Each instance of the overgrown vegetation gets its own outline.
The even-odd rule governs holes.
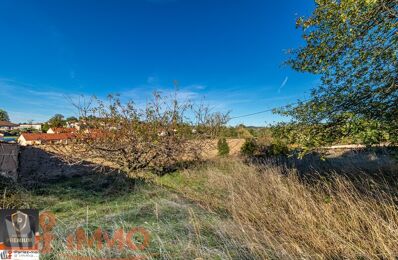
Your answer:
[[[355,259],[360,258],[372,258],[395,259],[398,255],[396,245],[398,241],[397,186],[392,182],[397,178],[398,166],[375,153],[362,156],[341,157],[338,162],[322,167],[315,164],[324,163],[315,157],[302,163],[306,166],[304,170],[298,165],[275,160],[256,161],[255,165],[247,164],[236,158],[223,158],[198,164],[176,172],[155,178],[153,183],[138,182],[116,172],[105,173],[95,172],[77,177],[65,177],[61,179],[36,179],[37,183],[28,185],[23,184],[14,186],[7,180],[1,183],[1,190],[7,190],[2,201],[4,207],[29,207],[54,212],[58,223],[54,231],[53,251],[43,259],[62,259],[62,253],[103,258],[129,256],[149,255],[148,259],[223,259],[316,258],[320,259],[341,258]],[[151,232],[151,243],[145,251],[135,251],[112,249],[84,248],[78,251],[69,251],[65,237],[82,227],[90,236],[99,227],[112,233],[119,228],[127,230],[137,226],[144,227]],[[337,175],[334,169],[339,169],[348,175]],[[388,179],[378,175],[381,171],[389,175]]]
[[[32,205],[32,198],[30,192],[20,185],[16,183],[11,179],[6,177],[0,176],[0,191],[2,192],[0,200],[0,208],[6,209],[7,208],[15,208],[19,209],[28,208]]]
[[[228,243],[239,244],[250,251],[233,259],[295,259],[299,258],[340,259],[376,258],[395,259],[398,255],[396,244],[398,243],[398,222],[396,188],[392,184],[386,186],[359,172],[353,173],[353,179],[349,176],[336,175],[332,172],[326,173],[327,178],[319,178],[317,172],[307,172],[307,177],[301,177],[295,169],[287,169],[286,166],[267,163],[254,166],[246,165],[238,161],[222,161],[208,164],[196,169],[187,170],[171,176],[165,176],[159,179],[159,183],[177,190],[206,207],[231,217],[229,225],[220,227],[228,236]],[[351,165],[351,158],[341,165]],[[391,170],[397,171],[396,164]]]
[[[380,144],[398,144],[398,75],[397,39],[398,2],[394,0],[319,1],[313,14],[307,18],[300,18],[297,24],[303,31],[306,46],[293,52],[289,64],[296,70],[321,75],[321,85],[313,91],[311,99],[277,111],[292,118],[292,122],[270,127],[225,126],[229,115],[211,112],[208,107],[181,101],[177,93],[167,98],[158,93],[142,108],[131,101],[125,103],[113,95],[106,101],[95,99],[75,105],[80,113],[79,118],[70,118],[66,121],[79,122],[80,130],[76,130],[71,145],[54,148],[72,167],[86,161],[113,169],[110,174],[95,173],[82,176],[37,183],[25,187],[0,178],[2,208],[23,207],[34,207],[55,212],[59,220],[52,254],[45,256],[50,260],[68,251],[65,237],[76,228],[82,227],[88,235],[100,226],[112,232],[118,228],[144,227],[150,231],[153,239],[149,247],[141,254],[148,254],[151,259],[398,259],[398,190],[395,184],[398,176],[398,165],[387,155],[382,158],[378,153],[321,156],[313,149],[337,143]],[[110,257],[136,256],[138,252],[84,248],[76,254],[101,258]],[[224,158],[231,152],[226,138],[246,139],[240,150],[241,156]],[[219,159],[202,161],[204,151],[209,150],[209,143],[217,144]],[[56,114],[45,127],[65,126],[66,122],[62,115]],[[300,151],[304,159],[300,161],[291,157],[292,152]]]
[[[253,138],[249,138],[251,139],[246,139],[245,142],[241,148],[241,154],[242,154],[246,156],[254,156],[257,150],[257,146],[258,148],[256,140]]]
[[[227,250],[227,246],[221,242],[223,234],[218,230],[218,226],[225,225],[223,219],[219,216],[203,209],[174,192],[161,187],[146,183],[130,186],[127,179],[115,179],[112,175],[108,176],[93,174],[80,177],[68,178],[52,183],[44,183],[31,191],[33,203],[29,206],[45,211],[53,212],[57,218],[56,225],[52,233],[54,237],[51,253],[41,256],[41,259],[72,259],[64,254],[70,254],[75,256],[104,258],[121,258],[146,257],[146,259],[193,259],[201,257],[205,259],[228,259],[230,254],[237,254],[237,249],[231,247]],[[77,250],[69,250],[66,238],[70,235],[74,235],[78,228],[83,228],[90,237],[98,227],[109,232],[111,239],[114,231],[122,228],[126,232],[135,227],[142,227],[150,232],[150,245],[144,250],[130,250],[126,244],[121,251],[118,246],[100,249],[87,246]]]
[[[221,156],[225,156],[229,155],[230,150],[229,147],[228,142],[227,144],[226,138],[220,138],[218,141],[217,145],[218,151],[218,155]]]
[[[75,163],[85,161],[105,162],[121,170],[131,177],[141,171],[149,170],[161,174],[175,169],[177,165],[185,161],[198,161],[209,144],[208,140],[212,140],[220,135],[220,129],[227,121],[228,115],[217,113],[212,113],[208,107],[202,104],[196,105],[180,99],[177,92],[170,96],[165,96],[160,93],[155,92],[152,100],[147,101],[145,108],[136,106],[133,101],[122,103],[118,97],[112,96],[105,102],[95,98],[84,107],[77,105],[81,116],[81,130],[75,134],[74,141],[70,146],[71,151],[64,153],[67,160],[73,160]]]
[[[316,9],[310,17],[298,19],[297,26],[303,30],[303,37],[306,42],[306,46],[293,51],[288,64],[297,71],[308,72],[321,75],[321,84],[318,88],[313,90],[311,99],[275,112],[289,116],[294,120],[288,124],[280,124],[276,129],[276,135],[285,139],[292,144],[297,144],[307,150],[317,147],[343,142],[361,143],[370,145],[384,143],[396,144],[398,140],[398,86],[398,35],[397,31],[398,13],[398,3],[394,0],[362,0],[354,1],[343,0],[339,1],[316,1]]]

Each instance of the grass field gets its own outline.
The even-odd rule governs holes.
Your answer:
[[[303,178],[295,168],[269,162],[252,165],[246,164],[237,158],[226,158],[212,161],[154,179],[151,183],[135,182],[121,177],[93,174],[80,177],[67,178],[40,184],[18,193],[5,192],[2,202],[4,206],[16,206],[33,207],[53,212],[57,218],[52,253],[42,259],[71,259],[60,255],[68,254],[102,258],[119,258],[135,256],[146,256],[150,259],[295,259],[299,258],[314,259],[373,259],[377,258],[394,259],[398,256],[398,219],[396,186],[375,181],[358,170],[354,179],[329,173],[328,177],[314,173],[312,177]],[[89,236],[99,227],[111,233],[120,228],[128,230],[134,227],[144,227],[151,235],[150,243],[144,251],[130,250],[125,246],[121,251],[117,248],[86,248],[76,251],[67,248],[67,236],[74,233],[81,226]],[[136,236],[137,245],[142,242],[142,236]],[[17,189],[9,186],[8,191]]]
[[[104,184],[108,180],[100,179],[94,175],[62,180],[52,184],[46,184],[41,187],[37,187],[32,191],[28,191],[29,197],[16,195],[7,198],[7,202],[24,200],[26,204],[21,207],[39,208],[42,212],[49,211],[54,213],[57,218],[57,224],[53,232],[56,237],[53,243],[53,252],[42,259],[68,259],[69,257],[60,257],[61,254],[69,253],[94,257],[116,258],[136,255],[140,256],[148,255],[156,259],[193,259],[200,257],[207,259],[228,259],[233,252],[238,249],[230,248],[226,249],[221,242],[224,235],[217,228],[224,223],[224,218],[219,215],[207,211],[174,191],[154,184],[141,183],[134,185],[111,178],[112,185]],[[66,245],[66,237],[76,231],[78,227],[83,227],[88,233],[93,232],[99,227],[110,232],[122,228],[127,231],[135,227],[142,227],[149,231],[151,235],[150,243],[147,249],[143,251],[119,250],[115,248],[111,250],[81,250],[77,253],[69,250]]]

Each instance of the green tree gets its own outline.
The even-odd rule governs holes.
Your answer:
[[[43,124],[42,127],[42,132],[45,133],[50,129],[50,126],[48,122],[47,122]]]
[[[8,114],[7,111],[6,111],[2,109],[0,109],[0,121],[5,121],[10,122],[10,119]]]
[[[362,133],[372,129],[366,139],[369,144],[378,143],[382,141],[397,142],[398,130],[398,52],[398,0],[316,0],[316,8],[310,17],[298,19],[297,26],[303,30],[303,37],[306,43],[304,47],[291,51],[291,58],[287,63],[294,69],[301,72],[308,72],[321,75],[321,83],[319,87],[313,90],[310,100],[300,102],[296,105],[274,111],[289,116],[294,120],[291,124],[281,124],[277,134],[285,133],[284,137],[299,143],[308,148],[337,142],[354,134],[359,135],[358,131],[362,129]]]
[[[247,156],[254,156],[255,154],[258,149],[258,145],[255,139],[253,138],[247,138],[241,148],[241,154]]]
[[[66,122],[65,123],[64,116],[61,114],[57,114],[55,115],[51,118],[50,119],[48,122],[48,124],[52,127],[60,127],[64,126]]]
[[[218,146],[218,155],[221,156],[225,156],[229,155],[230,149],[228,144],[226,140],[226,138],[220,138],[218,141],[217,148]]]
[[[67,120],[65,121],[70,122],[78,122],[78,119],[76,117],[72,116],[65,119]]]

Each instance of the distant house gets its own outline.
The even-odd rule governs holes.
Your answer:
[[[73,139],[73,134],[69,133],[48,134],[44,133],[23,133],[18,139],[18,143],[23,146],[31,145],[50,144],[67,144],[69,140]]]
[[[71,134],[76,132],[76,129],[72,128],[50,128],[49,130],[48,128],[47,134],[54,134],[69,133]]]
[[[25,129],[33,129],[39,131],[43,130],[42,129],[42,124],[40,123],[32,123],[30,124],[20,124],[18,128],[22,130]]]
[[[18,125],[16,124],[14,124],[10,122],[4,121],[0,121],[0,131],[9,131],[14,129],[18,127]]]
[[[67,129],[68,128],[75,128],[76,130],[80,130],[80,123],[78,122],[66,122]]]

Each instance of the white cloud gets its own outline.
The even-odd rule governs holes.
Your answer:
[[[196,85],[191,85],[187,87],[190,88],[198,90],[203,90],[207,88],[207,86],[199,84],[194,84]]]
[[[149,76],[147,79],[147,84],[152,85],[158,84],[159,81],[157,77],[155,76]]]
[[[287,75],[284,80],[280,86],[278,90],[278,93],[280,93],[283,87],[285,87],[288,82],[289,78]]]
[[[145,84],[126,89],[118,93],[123,100],[127,100],[131,99],[137,103],[144,103],[150,99],[155,91],[160,92],[163,96],[168,97],[173,96],[176,90],[172,84],[169,86],[163,86],[158,84],[159,80],[156,76],[151,76],[147,78],[147,84]],[[206,85],[195,84],[191,84],[193,85],[179,86],[177,92],[177,98],[180,100],[195,100],[199,99],[202,95],[198,91],[206,88]]]
[[[29,122],[31,121],[35,123],[42,123],[48,120],[49,118],[50,117],[46,114],[34,113],[26,112],[25,110],[24,112],[20,111],[8,111],[9,115],[13,122],[23,123],[25,122]]]
[[[70,99],[74,99],[78,95],[55,91],[39,90],[30,85],[19,83],[15,81],[3,79],[0,79],[0,100],[5,100],[2,103],[3,109],[6,109],[10,114],[11,120],[15,122],[26,122],[30,120],[37,121],[44,121],[56,113],[60,113],[66,116],[73,115],[75,114]]]
[[[57,91],[53,88],[42,88],[10,80],[0,78],[0,100],[7,100],[2,104],[3,108],[10,112],[11,119],[15,122],[25,122],[30,120],[37,121],[45,121],[55,114],[60,113],[66,116],[76,116],[77,112],[73,106],[70,100],[77,100],[81,95],[73,93],[68,93],[64,91]],[[248,101],[240,99],[222,100],[218,99],[218,95],[210,95],[210,99],[205,99],[201,91],[207,86],[198,84],[192,84],[190,85],[180,86],[177,92],[177,99],[181,102],[185,102],[189,101],[193,103],[199,103],[203,100],[206,103],[218,109],[225,109],[233,104],[244,103]],[[133,100],[138,107],[144,107],[148,100],[151,100],[154,91],[159,91],[165,97],[172,97],[175,93],[175,89],[171,83],[168,87],[163,86],[143,84],[143,85],[127,89],[112,94],[120,94],[121,101]],[[148,81],[156,80],[149,77]],[[98,98],[105,100],[103,96]]]

